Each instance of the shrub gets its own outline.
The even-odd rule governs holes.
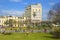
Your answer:
[[[11,35],[13,33],[9,30],[5,30],[2,34],[7,35]]]
[[[55,27],[51,33],[53,36],[53,37],[58,38],[60,38],[60,28],[59,27]]]

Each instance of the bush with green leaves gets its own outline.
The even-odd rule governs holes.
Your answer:
[[[12,29],[10,28],[5,28],[5,29],[2,33],[2,34],[7,35],[13,34],[12,33]]]
[[[2,33],[5,35],[11,35],[13,33],[9,30],[7,30]]]
[[[60,38],[60,28],[58,27],[54,27],[51,33],[53,36],[53,37],[58,38]]]

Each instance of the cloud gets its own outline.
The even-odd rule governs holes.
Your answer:
[[[49,5],[53,6],[55,3],[54,2],[50,2]]]
[[[49,9],[43,9],[42,19],[45,20],[47,20],[48,16]]]
[[[23,0],[10,0],[8,1],[15,2],[21,2]]]
[[[23,2],[23,0],[8,0],[11,2],[20,2],[20,4],[21,4],[24,5],[22,4],[26,5],[29,4],[27,2]]]
[[[14,16],[21,16],[24,12],[23,11],[13,10],[2,10],[1,12],[0,10],[0,15],[5,15],[5,16],[9,15]]]

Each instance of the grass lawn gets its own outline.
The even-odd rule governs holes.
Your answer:
[[[56,39],[52,38],[52,35],[45,33],[29,33],[29,35],[27,35],[24,33],[12,33],[14,34],[8,35],[0,34],[0,40],[60,40],[60,39]]]

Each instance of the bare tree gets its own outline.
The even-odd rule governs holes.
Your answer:
[[[52,22],[59,23],[60,25],[60,3],[56,3],[58,4],[55,4],[49,12],[48,17],[49,15],[49,20],[54,21]]]

